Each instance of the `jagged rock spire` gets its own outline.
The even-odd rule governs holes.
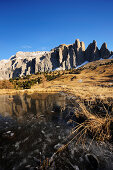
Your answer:
[[[107,48],[107,44],[104,42],[101,47],[100,50],[100,52],[101,58],[105,59],[109,57],[111,53]]]
[[[92,43],[90,43],[85,52],[85,57],[87,61],[94,61],[100,59],[100,54],[99,50],[97,46],[97,43],[94,39]]]

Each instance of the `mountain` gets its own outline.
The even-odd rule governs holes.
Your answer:
[[[85,63],[90,62],[97,60],[110,58],[113,54],[113,52],[108,50],[107,48],[107,44],[105,43],[103,43],[100,49],[98,49],[97,44],[95,40],[90,44],[89,45],[85,51],[85,46],[84,42],[80,42],[79,39],[76,39],[75,43],[70,45],[67,45],[63,44],[55,48],[48,52],[47,51],[27,52],[17,52],[16,55],[13,56],[7,60],[1,60],[0,63],[0,80],[14,78],[19,76],[33,74],[37,72],[42,72],[56,70],[63,70],[73,68],[79,67],[77,66],[82,65]]]

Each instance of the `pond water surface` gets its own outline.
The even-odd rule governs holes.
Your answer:
[[[51,157],[54,152],[56,151],[60,144],[66,137],[70,133],[70,128],[67,124],[66,118],[66,113],[62,112],[66,109],[66,96],[59,94],[34,94],[30,95],[1,95],[0,98],[0,146],[1,144],[0,151],[0,163],[1,169],[27,169],[35,166],[39,168],[42,161],[46,159],[47,157]]]
[[[103,144],[98,146],[96,143],[97,142],[93,143],[90,149],[84,149],[80,144],[75,147],[74,143],[68,147],[65,151],[61,152],[57,157],[55,154],[59,148],[64,144],[68,142],[67,138],[70,134],[73,124],[70,125],[68,121],[70,119],[70,115],[73,115],[74,111],[74,107],[66,95],[62,94],[35,94],[29,95],[0,95],[0,170],[27,170],[44,169],[61,170],[70,169],[81,170],[112,169],[113,167],[113,155],[110,149],[106,145],[104,146]],[[52,161],[52,166],[48,165],[48,159],[53,160],[54,158],[56,162]],[[88,158],[88,154],[90,154],[91,162],[89,162]],[[90,140],[88,137],[87,142],[89,146]],[[45,159],[46,163],[47,166],[45,166]]]

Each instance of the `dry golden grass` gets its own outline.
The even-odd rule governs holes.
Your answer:
[[[113,64],[111,63],[107,65],[104,65],[99,66],[99,62],[100,64],[101,62],[104,64],[105,62],[106,61],[106,63],[112,61],[110,60],[105,61],[100,61],[92,63],[89,63],[88,66],[84,66],[87,67],[79,73],[81,74],[69,74],[69,71],[65,71],[65,74],[56,79],[49,82],[46,82],[44,87],[43,89],[42,85],[39,86],[39,90],[41,87],[43,91],[45,89],[48,91],[62,91],[67,92],[80,97],[81,98],[89,100],[95,100],[95,98],[105,99],[109,97],[113,98],[113,75],[112,77],[113,69]],[[95,66],[95,63],[97,67],[95,69],[91,69],[91,67]],[[37,86],[34,86],[33,89],[37,89]],[[62,72],[59,73],[62,74]]]
[[[69,142],[58,149],[56,153],[63,151],[72,141],[75,141],[75,145],[82,143],[83,148],[87,142],[87,136],[88,138],[89,134],[92,139],[89,145],[89,148],[94,140],[103,142],[108,141],[113,138],[113,133],[111,128],[111,124],[113,124],[113,115],[108,114],[107,110],[106,109],[106,113],[105,117],[100,117],[102,116],[95,115],[91,113],[86,109],[85,105],[81,103],[80,106],[82,110],[79,114],[75,112],[75,116],[78,117],[79,115],[80,119],[82,116],[85,120],[81,123],[75,122],[73,123],[76,123],[75,127],[73,128],[71,133],[69,137],[72,136],[72,138]],[[73,120],[70,120],[70,122],[73,122]]]
[[[94,139],[95,138],[97,140],[106,141],[104,140],[109,140],[111,138],[110,133],[111,135],[111,131],[110,126],[113,121],[113,115],[110,115],[106,109],[105,107],[106,113],[105,117],[101,117],[101,116],[90,113],[86,108],[85,105],[81,104],[80,103],[80,107],[82,108],[82,116],[84,116],[86,120],[81,124],[78,126],[76,130],[80,130],[78,129],[82,127],[83,129],[84,127],[84,132],[87,133],[91,133]]]
[[[60,147],[54,154],[51,159],[48,159],[44,160],[41,166],[41,169],[48,168],[54,160],[55,159],[55,155],[59,153],[60,152],[64,151],[69,144],[73,142],[75,143],[75,146],[81,143],[83,148],[87,146],[86,144],[87,142],[88,137],[90,134],[91,139],[88,147],[86,148],[89,149],[95,139],[96,141],[100,142],[104,142],[108,141],[112,138],[113,140],[113,133],[110,125],[113,124],[113,115],[110,115],[106,109],[107,108],[104,108],[106,112],[106,113],[105,117],[103,117],[93,114],[87,110],[85,105],[82,103],[80,103],[81,112],[76,112],[74,113],[77,118],[79,115],[80,119],[82,116],[84,119],[85,120],[81,123],[75,122],[73,123],[76,123],[75,127],[72,130],[71,134],[67,137],[69,139],[71,136],[71,140],[65,144]],[[70,120],[70,122],[73,122],[73,121],[74,120]]]
[[[6,80],[2,81],[0,81],[0,89],[13,89],[14,87],[14,86],[10,81]]]
[[[40,92],[45,92],[50,93],[63,91],[77,96],[83,99],[91,100],[95,100],[95,98],[105,99],[111,97],[112,99],[113,95],[113,64],[112,62],[113,60],[103,60],[101,61],[97,61],[90,63],[85,66],[84,65],[84,69],[80,70],[80,74],[69,74],[70,71],[60,71],[61,76],[51,81],[46,81],[46,79],[44,79],[43,83],[39,85],[37,84],[31,87],[33,88],[26,90],[19,90],[19,93],[24,93],[25,92],[29,93]],[[0,94],[5,93],[5,92],[6,91],[6,93],[18,93],[16,90],[7,91],[9,90],[4,90],[4,91],[0,90]],[[40,75],[32,75],[30,79],[35,78]],[[53,72],[50,74],[58,74],[58,71]],[[41,75],[43,79],[43,77],[45,76]]]

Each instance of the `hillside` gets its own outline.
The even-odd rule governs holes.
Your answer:
[[[15,83],[16,81],[17,86],[15,87],[19,90],[11,89],[4,89],[0,90],[0,94],[7,93],[21,93],[46,92],[59,92],[61,91],[70,93],[83,99],[93,100],[96,98],[104,99],[113,97],[113,59],[105,59],[103,60],[95,61],[87,64],[77,69],[73,69],[65,71],[56,71],[49,73],[43,74],[37,74],[26,77],[26,78],[14,80]],[[24,82],[27,81],[32,82],[31,85],[31,89],[20,90],[23,88],[18,88],[18,82]],[[35,80],[39,80],[39,83],[35,82]]]

